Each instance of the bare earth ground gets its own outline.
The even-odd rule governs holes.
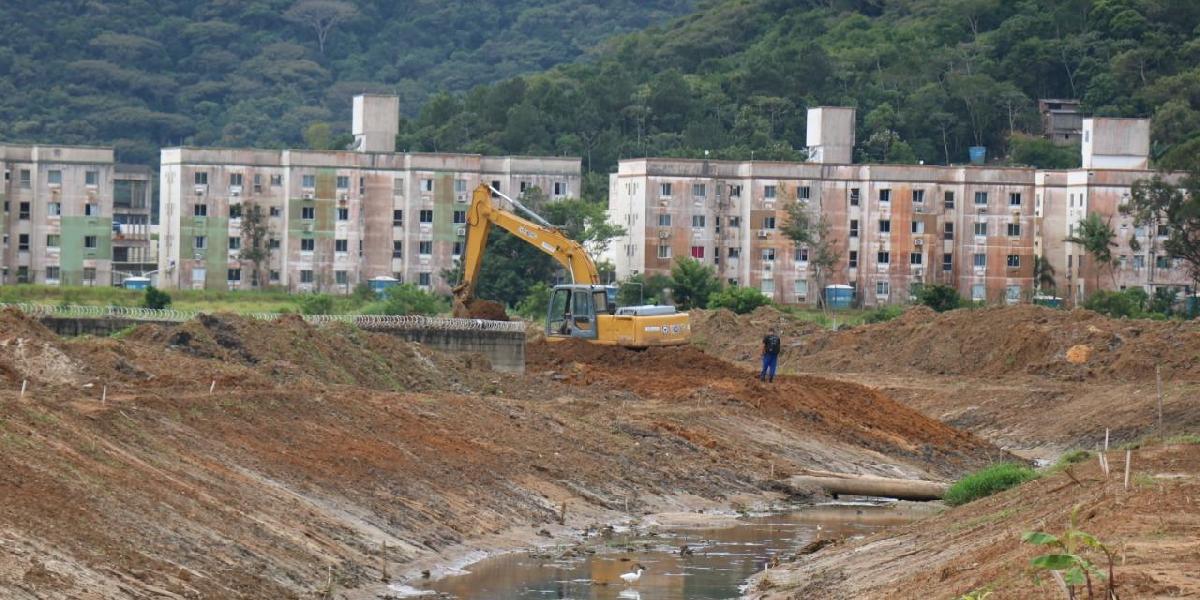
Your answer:
[[[194,598],[305,598],[336,588],[338,597],[374,597],[382,582],[427,564],[460,560],[469,552],[570,538],[585,526],[631,514],[722,507],[772,497],[775,479],[801,468],[946,479],[1008,455],[858,384],[790,376],[769,387],[756,384],[748,372],[689,348],[639,353],[577,345],[531,344],[527,376],[491,374],[480,357],[445,357],[391,337],[338,326],[315,328],[292,318],[268,323],[214,316],[167,329],[146,325],[119,339],[63,340],[16,313],[3,312],[0,317],[0,596],[7,599]]]

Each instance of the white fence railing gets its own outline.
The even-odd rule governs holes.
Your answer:
[[[507,322],[471,319],[432,317],[415,315],[289,315],[282,313],[244,313],[241,317],[270,321],[286,316],[298,316],[310,323],[317,324],[339,322],[352,324],[367,330],[443,330],[492,331],[521,333],[525,332],[525,323],[518,321]],[[201,312],[170,309],[154,309],[135,307],[109,306],[57,305],[26,303],[0,303],[0,309],[15,308],[30,316],[37,317],[81,318],[111,318],[138,321],[182,322],[196,318]]]

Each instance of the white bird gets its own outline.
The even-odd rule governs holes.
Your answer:
[[[643,572],[646,570],[644,566],[639,563],[635,571],[623,574],[619,577],[627,584],[632,584],[637,582],[640,578]]]

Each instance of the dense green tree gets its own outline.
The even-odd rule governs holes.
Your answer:
[[[1089,256],[1093,263],[1093,272],[1094,280],[1093,291],[1099,290],[1099,279],[1101,271],[1105,266],[1112,270],[1115,266],[1115,259],[1112,252],[1113,248],[1117,247],[1116,234],[1109,221],[1105,220],[1097,213],[1092,212],[1087,214],[1079,223],[1071,236],[1067,237],[1064,241],[1079,245]]]
[[[674,304],[683,309],[694,308],[706,308],[708,300],[713,294],[721,289],[721,282],[717,276],[713,267],[691,258],[681,258],[675,262],[671,269],[671,285]]]
[[[730,286],[713,293],[709,296],[707,307],[711,309],[720,308],[726,308],[738,314],[745,314],[751,312],[759,307],[770,303],[769,299],[756,288],[739,286]]]

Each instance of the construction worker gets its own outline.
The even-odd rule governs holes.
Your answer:
[[[775,330],[771,327],[763,339],[762,358],[762,369],[758,378],[762,381],[772,382],[776,371],[778,356],[781,346],[780,338],[776,335]]]

